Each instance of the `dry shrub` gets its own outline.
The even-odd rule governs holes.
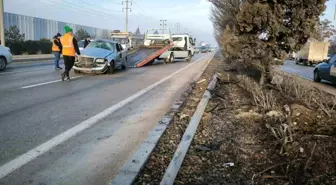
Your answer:
[[[322,110],[325,114],[327,114],[330,118],[336,110],[336,98],[335,96],[325,92],[312,86],[312,82],[297,76],[276,70],[272,70],[271,74],[273,78],[272,82],[276,87],[282,94],[284,96],[289,99],[298,100],[305,103],[307,105],[312,108],[318,109],[318,108]]]
[[[255,105],[261,108],[265,111],[269,111],[273,110],[277,108],[277,100],[272,90],[265,90],[260,84],[255,82],[255,81],[248,77],[243,75],[241,75],[237,77],[240,81],[239,85],[243,88],[250,92],[253,97],[253,98]]]

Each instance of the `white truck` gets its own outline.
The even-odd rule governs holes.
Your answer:
[[[195,45],[196,39],[193,39],[191,35],[187,34],[179,34],[177,35],[172,35],[173,43],[174,44],[172,48],[165,52],[159,57],[162,58],[167,58],[167,57],[172,55],[174,58],[175,59],[185,59],[186,61],[190,61],[192,57],[195,53]]]
[[[132,49],[133,48],[132,43],[132,37],[131,33],[127,32],[121,32],[118,30],[116,30],[111,33],[111,39],[114,41],[118,42],[123,48],[123,49],[128,50]]]
[[[302,63],[305,65],[309,64],[311,65],[315,63],[316,64],[320,63],[328,59],[328,55],[329,43],[327,42],[309,42],[304,45],[304,47],[296,54],[295,58],[296,64]]]

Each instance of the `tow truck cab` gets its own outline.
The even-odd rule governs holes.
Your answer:
[[[170,50],[171,51],[173,51],[176,59],[190,59],[195,53],[195,45],[196,39],[193,39],[191,35],[187,34],[177,34],[172,36],[173,41],[174,45]]]

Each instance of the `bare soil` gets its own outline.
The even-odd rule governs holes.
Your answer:
[[[220,72],[220,80],[207,107],[187,155],[176,179],[175,184],[186,184],[199,185],[214,184],[218,185],[227,184],[234,185],[239,184],[283,184],[336,185],[336,117],[328,117],[319,110],[312,110],[298,101],[289,100],[276,93],[278,108],[271,111],[266,111],[261,107],[256,105],[251,94],[248,89],[244,89],[235,78],[235,74],[224,71],[225,65],[222,61],[221,55],[217,54],[200,79],[206,79],[204,83],[194,84],[192,92],[180,112],[176,114],[173,121],[163,135],[147,163],[134,184],[159,184],[195,109],[210,79],[215,72]],[[277,128],[286,124],[290,126],[292,140],[284,144],[283,140],[288,137],[277,138],[270,128]],[[291,111],[290,124],[284,119],[286,112],[282,107],[287,104]]]

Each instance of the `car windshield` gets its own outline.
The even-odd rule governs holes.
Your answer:
[[[114,44],[109,42],[101,41],[93,41],[92,43],[91,41],[87,47],[88,48],[98,48],[105,49],[110,51],[114,51]]]

